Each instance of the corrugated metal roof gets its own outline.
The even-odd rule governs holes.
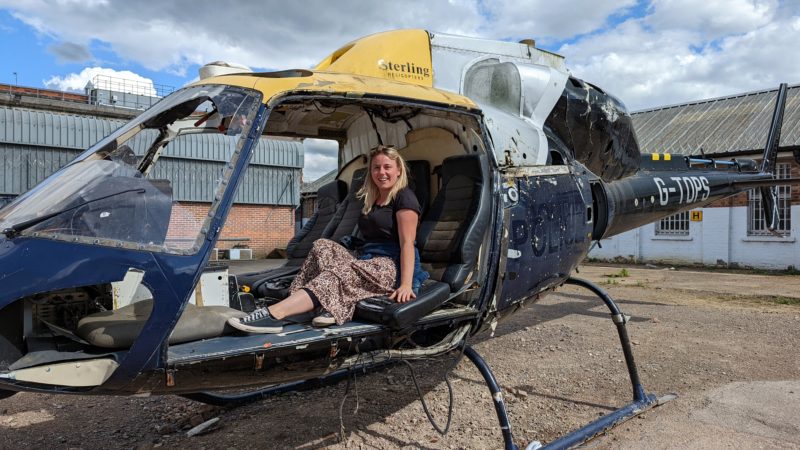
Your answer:
[[[46,147],[0,144],[0,195],[18,195],[30,189],[78,155],[80,150],[50,148]],[[222,162],[176,158],[163,155],[150,177],[157,179],[168,179],[173,189],[173,200],[180,201],[211,202],[218,179],[226,165]],[[282,205],[299,205],[299,187],[300,169],[291,167],[270,166],[251,163],[239,186],[235,199],[236,203]]]
[[[339,170],[335,169],[313,181],[307,183],[303,183],[301,187],[301,194],[316,193],[319,189],[321,187],[335,179]]]
[[[31,188],[71,160],[81,152],[118,128],[125,121],[18,108],[0,107],[0,194],[18,195]],[[235,139],[219,135],[184,135],[170,143],[163,154],[152,176],[171,180],[174,199],[180,201],[210,201],[216,181],[235,146]],[[292,205],[299,204],[299,181],[303,160],[303,147],[300,141],[260,139],[253,155],[247,174],[240,184],[236,199],[237,203]],[[143,151],[145,138],[131,144],[136,149]],[[155,131],[145,130],[144,134],[150,133],[149,139],[155,136]]]
[[[17,108],[0,107],[0,144],[27,145],[62,149],[85,150],[124,124],[125,121]],[[229,138],[221,135],[185,135],[169,145],[164,152],[165,156],[198,160],[221,161],[228,161]],[[303,144],[297,141],[265,139],[261,138],[251,160],[251,164],[300,168],[303,164]]]
[[[754,151],[763,150],[765,144],[778,90],[772,89],[713,99],[635,112],[631,114],[641,151],[645,153],[669,153],[689,155],[699,155],[702,151],[707,154]],[[800,84],[789,87],[780,142],[781,147],[800,146]]]

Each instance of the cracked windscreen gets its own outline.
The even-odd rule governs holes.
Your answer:
[[[7,237],[30,236],[121,247],[186,254],[196,252],[206,233],[212,210],[217,206],[232,172],[229,165],[244,143],[260,105],[260,94],[250,90],[227,86],[192,86],[173,94],[96,144],[29,191],[21,195],[0,211],[0,228]]]

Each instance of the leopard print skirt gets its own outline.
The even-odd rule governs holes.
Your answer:
[[[318,239],[314,243],[300,271],[291,284],[290,290],[291,294],[302,288],[307,289],[314,293],[324,309],[332,314],[338,324],[342,324],[351,320],[357,303],[361,300],[372,297],[388,295],[394,291],[398,274],[397,266],[391,257],[377,257],[367,260],[356,259],[346,248],[328,239]]]

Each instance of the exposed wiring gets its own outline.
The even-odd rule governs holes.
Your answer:
[[[338,106],[334,106],[332,107],[332,111],[324,111],[321,109],[318,101],[313,101],[312,103],[320,114],[332,114],[336,112],[338,108]]]
[[[449,379],[449,375],[462,359],[466,345],[466,338],[461,342],[461,348],[458,355],[444,374],[444,378],[448,391],[448,408],[447,419],[444,428],[441,428],[436,422],[431,414],[420,388],[415,375],[414,368],[407,359],[400,360],[407,365],[424,411],[433,428],[441,435],[446,435],[451,425],[454,401],[453,387]]]
[[[357,342],[356,347],[357,358],[354,366],[354,370],[351,371],[352,377],[347,378],[347,382],[344,395],[340,403],[339,408],[340,434],[340,442],[344,442],[346,430],[344,425],[343,412],[345,403],[349,395],[351,382],[351,378],[352,380],[356,398],[356,404],[352,414],[357,415],[359,408],[359,398],[357,384],[357,371],[361,358],[363,355],[360,350]]]
[[[378,142],[379,145],[383,145],[383,141],[380,132],[379,132],[375,121],[373,115],[371,111],[367,109],[364,110],[367,114],[371,122],[373,128],[377,136]]]

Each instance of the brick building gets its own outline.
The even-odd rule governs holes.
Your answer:
[[[85,95],[48,90],[0,85],[0,206],[33,187],[89,147],[141,112],[141,108],[99,103],[96,99],[121,99],[123,94],[90,92]],[[303,161],[303,148],[300,142],[287,140],[260,139],[218,242],[218,248],[227,249],[235,246],[250,248],[254,257],[263,257],[277,248],[283,248],[295,232],[295,211],[300,202],[299,186]],[[171,217],[171,237],[180,239],[181,221],[194,224],[202,222],[211,201],[208,180],[215,180],[227,161],[220,144],[213,135],[198,135],[192,145],[172,144],[163,155],[159,177],[170,180],[176,200],[186,214]],[[143,96],[136,96],[137,103],[142,100]]]
[[[596,246],[589,257],[609,260],[622,259],[639,262],[659,262],[773,269],[800,268],[800,188],[781,185],[778,189],[779,227],[774,233],[765,228],[758,191],[751,191],[713,203],[701,209],[680,213],[662,220],[601,241],[602,248]],[[774,89],[641,111],[631,114],[642,153],[664,153],[729,160],[733,158],[749,158],[758,160],[762,157],[777,93]],[[777,168],[777,178],[799,178],[800,172],[800,85],[789,88],[780,141]]]

